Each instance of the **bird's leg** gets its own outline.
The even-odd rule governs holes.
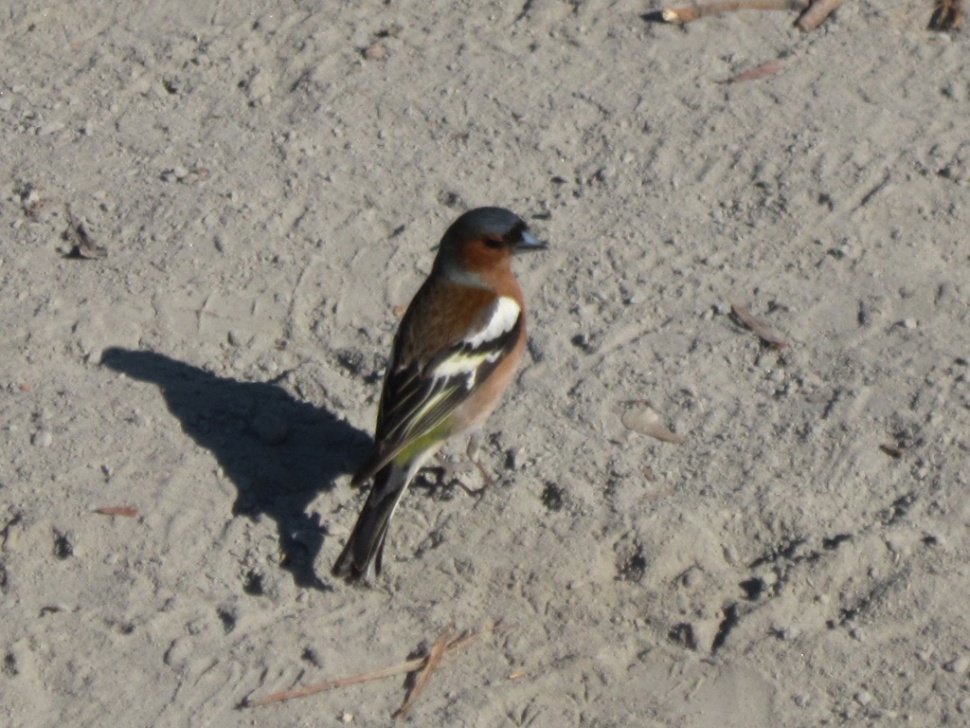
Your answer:
[[[464,467],[458,468],[455,463],[447,462],[438,452],[438,460],[442,468],[442,473],[439,482],[449,482],[457,485],[469,495],[480,499],[487,488],[493,484],[493,479],[478,459],[478,454],[481,448],[482,438],[479,430],[470,435],[466,451],[466,455],[481,475],[483,482],[482,488],[474,489],[469,487],[462,482],[460,475],[462,471],[467,472]]]
[[[478,455],[481,448],[482,437],[480,431],[475,431],[470,435],[466,453],[468,457],[478,470],[481,475],[484,482],[483,487],[476,492],[480,494],[488,487],[494,483],[491,477],[479,460]]]
[[[492,478],[478,459],[478,454],[481,444],[481,438],[480,431],[476,431],[471,434],[466,452],[469,458],[476,467],[481,475],[483,480],[483,484],[478,490],[472,491],[466,488],[466,491],[476,499],[473,508],[477,506],[481,501],[486,491],[493,483]]]

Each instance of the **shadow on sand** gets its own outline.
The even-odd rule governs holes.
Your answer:
[[[103,351],[102,364],[135,379],[158,385],[172,414],[180,420],[183,431],[214,454],[225,473],[238,489],[232,513],[255,517],[263,513],[277,523],[284,568],[291,573],[297,585],[325,590],[330,587],[314,573],[314,564],[327,534],[315,513],[312,518],[304,511],[320,490],[330,490],[336,477],[354,470],[370,444],[370,435],[338,419],[328,411],[295,399],[275,383],[251,383],[218,377],[199,368],[156,353],[112,348]],[[267,444],[284,435],[280,444]]]

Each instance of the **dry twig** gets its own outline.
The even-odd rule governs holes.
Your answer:
[[[422,669],[429,661],[432,655],[430,651],[428,655],[412,659],[400,664],[290,690],[275,692],[258,699],[244,701],[244,707],[256,707],[308,696],[338,688],[374,681]],[[493,632],[500,626],[501,621],[491,620],[484,624],[479,633],[465,633],[453,639],[446,644],[439,659],[450,656],[457,651],[473,643],[479,636]]]
[[[812,4],[805,11],[797,21],[797,26],[804,32],[808,32],[815,29],[833,12],[842,4],[843,0],[813,0]]]
[[[417,676],[400,708],[391,716],[396,719],[405,719],[408,713],[418,699],[430,680],[431,675],[441,662],[449,643],[453,639],[454,626],[450,625],[439,637],[431,647],[424,664]]]
[[[808,6],[809,0],[713,0],[703,4],[695,2],[685,5],[663,9],[661,13],[665,22],[676,24],[682,24],[693,21],[706,16],[748,9],[757,10],[803,10]]]
[[[776,349],[784,349],[787,345],[787,341],[765,320],[753,314],[745,305],[738,303],[732,303],[731,306],[732,313],[739,323],[753,331],[764,343]]]
[[[133,506],[108,506],[95,509],[95,513],[103,515],[116,516],[120,516],[132,518],[136,518],[139,514],[138,509]]]
[[[778,60],[769,60],[744,70],[720,82],[726,84],[757,80],[765,78],[776,74],[782,70],[783,66],[782,62]]]

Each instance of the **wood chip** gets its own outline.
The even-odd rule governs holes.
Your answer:
[[[308,696],[338,688],[374,681],[422,669],[429,662],[431,655],[430,651],[428,655],[409,660],[403,663],[346,677],[314,684],[301,688],[276,692],[255,700],[245,700],[240,707],[256,707]],[[445,645],[441,657],[449,657],[459,650],[473,643],[479,636],[493,632],[501,627],[501,620],[488,620],[477,633],[463,634],[453,639]]]
[[[905,455],[907,451],[907,448],[903,446],[890,444],[880,444],[879,449],[884,453],[895,459],[899,459]]]
[[[633,400],[625,403],[628,407],[621,416],[621,422],[629,429],[665,442],[680,444],[685,441],[685,437],[670,430],[662,424],[660,414],[653,409],[649,402],[644,400]]]
[[[128,517],[129,518],[138,518],[139,512],[137,508],[133,506],[109,506],[95,509],[95,513],[103,515]]]
[[[843,3],[843,0],[814,0],[811,4],[800,17],[796,23],[800,30],[804,32],[809,32],[815,29],[833,12]]]
[[[385,60],[388,56],[388,52],[387,48],[383,43],[376,42],[364,49],[362,54],[366,60],[376,61]]]
[[[740,324],[751,330],[767,345],[779,350],[783,349],[788,345],[786,340],[765,320],[753,314],[745,305],[738,303],[732,303],[731,308],[733,315]]]
[[[809,0],[715,0],[702,4],[695,2],[680,6],[665,8],[660,12],[665,23],[682,24],[693,21],[706,16],[748,9],[757,10],[802,10],[808,6]]]

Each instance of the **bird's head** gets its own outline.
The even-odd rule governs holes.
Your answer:
[[[451,273],[482,273],[507,267],[512,256],[516,253],[546,249],[546,243],[538,240],[529,230],[527,224],[515,214],[506,209],[494,207],[481,207],[464,213],[448,229],[440,242],[436,266],[443,267]]]

